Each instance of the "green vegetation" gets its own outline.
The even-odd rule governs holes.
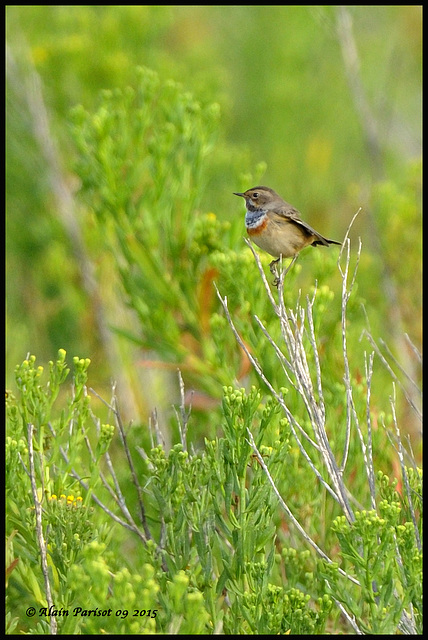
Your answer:
[[[422,633],[421,591],[420,346],[421,265],[420,76],[420,7],[280,7],[8,7],[7,168],[7,394],[6,489],[7,633],[137,633],[224,634]],[[302,211],[303,218],[344,246],[306,250],[276,288],[272,289],[267,257],[244,242],[242,203],[231,194],[259,183],[271,185]],[[354,37],[360,66],[349,63]],[[52,606],[58,615],[42,615]]]
[[[9,435],[6,442],[8,527],[7,552],[8,600],[7,631],[19,630],[34,633],[139,633],[314,634],[354,629],[366,633],[422,632],[421,555],[421,470],[402,466],[406,487],[398,493],[396,484],[374,466],[364,448],[378,450],[365,425],[361,430],[357,419],[353,425],[365,446],[353,450],[346,476],[321,464],[330,449],[323,426],[306,418],[306,435],[318,441],[318,447],[304,446],[301,455],[302,440],[294,435],[298,414],[289,422],[282,415],[284,389],[278,398],[262,398],[259,390],[223,388],[221,428],[223,436],[206,440],[196,453],[186,439],[192,420],[183,402],[177,415],[181,440],[166,453],[156,424],[151,433],[152,445],[143,448],[144,437],[140,430],[123,428],[117,397],[108,405],[115,425],[103,424],[92,407],[95,394],[87,386],[89,360],[75,358],[72,391],[56,401],[69,373],[64,350],[59,352],[57,361],[50,363],[48,381],[33,355],[15,369],[19,398],[7,397]],[[369,481],[353,482],[356,469],[373,476],[373,509],[354,512],[351,503],[367,502]],[[319,477],[308,483],[309,465]],[[347,487],[339,499],[340,486],[345,476]],[[118,430],[122,447],[112,446]],[[33,619],[28,613],[33,606],[36,612]],[[313,407],[321,402],[312,398]]]

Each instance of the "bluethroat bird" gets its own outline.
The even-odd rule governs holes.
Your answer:
[[[281,257],[296,259],[297,255],[301,250],[310,245],[315,246],[319,245],[328,246],[332,244],[340,245],[341,243],[326,238],[301,219],[300,212],[284,200],[271,188],[264,186],[258,186],[241,193],[233,194],[245,198],[246,208],[245,223],[247,232],[251,240],[259,247],[275,258],[270,264],[271,273],[275,275],[275,267]],[[279,281],[276,277],[274,284],[278,285]]]

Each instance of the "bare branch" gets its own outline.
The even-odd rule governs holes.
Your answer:
[[[295,517],[282,497],[271,475],[262,455],[258,449],[251,431],[247,428],[248,435],[250,444],[271,485],[273,490],[279,501],[280,505],[304,539],[308,542],[321,557],[331,565],[332,561],[322,550],[308,534]],[[347,574],[346,572],[339,568],[339,572],[345,577],[358,586],[359,582],[353,577]]]
[[[189,407],[186,411],[186,404],[184,383],[180,369],[177,370],[178,374],[180,393],[180,412],[179,414],[175,406],[173,407],[176,415],[180,435],[181,443],[183,447],[184,451],[187,451],[187,432],[188,422],[190,417],[191,411],[191,398],[193,394],[192,391],[190,398]]]
[[[413,343],[407,333],[404,333],[405,337],[408,343],[409,344],[420,363],[421,365],[422,363],[422,355],[415,345]]]
[[[352,16],[348,7],[342,6],[336,6],[336,13],[337,18],[336,22],[338,39],[341,47],[345,70],[358,117],[363,131],[367,146],[373,166],[378,169],[382,166],[382,147],[379,136],[378,124],[368,102],[361,78],[359,59],[356,43],[354,38],[352,24]]]
[[[368,340],[384,366],[394,381],[401,389],[410,407],[413,409],[417,416],[421,424],[422,421],[422,414],[420,409],[415,403],[413,399],[414,395],[410,395],[408,391],[396,374],[383,354],[369,331],[365,330],[362,333]],[[420,400],[422,395],[421,391],[412,378],[412,385],[417,391]],[[396,360],[388,350],[388,352],[393,360],[400,370],[402,372],[408,377]],[[380,340],[381,344],[386,344]]]
[[[363,447],[363,454],[367,473],[370,492],[372,509],[376,509],[375,478],[373,460],[373,451],[372,428],[370,409],[371,385],[373,370],[374,353],[371,353],[367,364],[367,357],[365,353],[365,372],[367,384],[366,415],[367,429],[368,429],[367,438],[367,452],[365,447]]]
[[[27,435],[29,462],[30,477],[33,503],[35,507],[36,525],[36,532],[38,545],[41,557],[41,566],[44,579],[45,589],[47,604],[49,609],[54,606],[49,578],[49,573],[47,559],[47,545],[43,535],[42,512],[42,507],[38,497],[36,479],[34,460],[33,433],[34,429],[34,424],[27,424]],[[51,635],[57,635],[57,627],[56,616],[49,616],[50,621]]]
[[[222,299],[216,286],[217,294],[224,308],[225,314],[237,341],[243,349],[257,373],[269,389],[272,394],[276,399],[283,410],[290,424],[290,428],[297,443],[300,451],[319,481],[337,502],[341,502],[339,497],[332,487],[326,482],[318,470],[303,446],[296,429],[298,424],[294,416],[287,406],[282,395],[276,391],[272,384],[266,377],[256,358],[250,352],[236,329],[229,312],[227,304],[227,298]]]
[[[415,510],[413,504],[413,500],[406,467],[404,461],[404,450],[401,439],[401,436],[397,421],[395,407],[395,387],[393,387],[393,395],[390,399],[392,414],[398,446],[397,450],[403,479],[409,504],[410,511],[414,529],[415,536],[419,552],[422,549],[420,536],[416,518]]]
[[[123,425],[120,413],[117,404],[117,400],[113,389],[113,396],[111,405],[104,401],[92,388],[91,390],[114,414],[122,443],[127,459],[133,483],[136,488],[141,520],[147,540],[151,540],[152,536],[147,523],[143,501],[142,489],[139,483],[127,441],[127,437]],[[105,455],[109,469],[113,479],[117,481],[112,464],[108,452]],[[129,513],[119,487],[119,483],[116,482],[115,486],[121,504],[125,505],[125,510]]]

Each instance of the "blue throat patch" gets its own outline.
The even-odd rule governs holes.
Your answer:
[[[258,209],[259,210],[251,211],[247,210],[245,217],[245,221],[246,227],[255,227],[259,226],[262,222],[266,214],[266,212],[262,210]]]

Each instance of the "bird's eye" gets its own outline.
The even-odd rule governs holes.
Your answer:
[[[259,193],[257,192],[253,192],[252,196],[255,200],[256,199],[259,197]]]

